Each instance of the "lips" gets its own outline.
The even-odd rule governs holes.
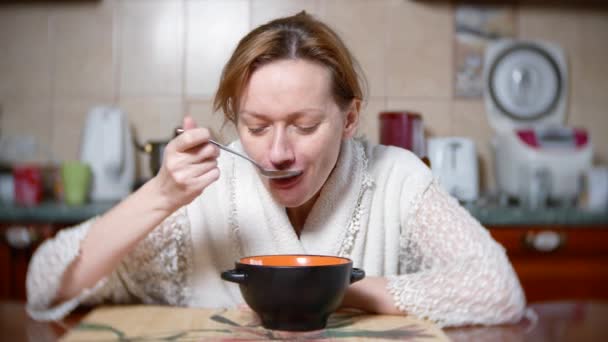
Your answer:
[[[269,180],[270,186],[277,189],[288,189],[294,187],[303,177],[303,173],[299,175],[293,177],[278,179],[273,179]]]

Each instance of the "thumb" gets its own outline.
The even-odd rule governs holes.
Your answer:
[[[184,117],[182,121],[182,127],[185,131],[186,130],[192,129],[197,127],[197,125],[195,121],[192,117],[187,115],[187,116]]]

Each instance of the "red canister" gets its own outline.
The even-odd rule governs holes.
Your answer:
[[[14,187],[15,193],[15,203],[21,205],[30,206],[38,204],[42,201],[43,188],[42,181],[42,174],[41,169],[38,165],[32,164],[24,164],[20,165],[13,166]]]
[[[396,146],[410,150],[420,157],[426,156],[424,133],[424,129],[421,114],[409,111],[387,111],[379,113],[380,140],[380,144]]]

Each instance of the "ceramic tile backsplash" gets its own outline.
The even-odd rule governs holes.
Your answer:
[[[145,1],[122,1],[117,4],[117,11],[120,45],[120,93],[128,95],[182,95],[182,78],[184,3],[180,1],[147,0]]]
[[[51,91],[51,61],[49,57],[52,51],[52,45],[49,39],[48,24],[48,10],[46,6],[38,5],[30,6],[0,6],[0,100],[15,96],[31,96],[35,97],[44,96],[49,96]]]
[[[386,108],[386,99],[382,97],[371,97],[368,101],[362,104],[359,121],[359,125],[356,136],[363,137],[371,143],[379,143],[379,127],[378,114]]]
[[[482,185],[489,189],[493,184],[492,154],[488,144],[493,132],[487,123],[482,99],[463,101],[452,97],[453,5],[448,2],[381,0],[106,0],[75,2],[31,2],[0,5],[0,130],[3,135],[33,135],[58,159],[72,159],[77,153],[80,130],[89,108],[97,104],[118,104],[127,112],[140,140],[167,139],[185,114],[192,115],[200,125],[210,126],[223,142],[236,138],[235,130],[229,124],[222,129],[222,114],[212,114],[211,103],[223,66],[238,41],[251,29],[272,19],[305,10],[323,20],[338,31],[361,64],[369,83],[367,105],[363,107],[358,134],[373,142],[378,142],[378,112],[385,110],[410,110],[422,113],[428,136],[468,135],[476,141],[482,166]],[[608,134],[606,83],[608,79],[608,13],[578,7],[520,6],[517,10],[517,33],[520,38],[551,40],[564,48],[568,59],[570,81],[568,124],[589,128],[595,148],[596,162],[608,163]],[[147,156],[138,153],[140,177],[149,177]]]
[[[520,38],[531,39],[540,39],[556,43],[565,48],[571,50],[579,48],[581,19],[579,15],[573,11],[564,11],[563,9],[536,7],[525,7],[519,11],[518,24],[518,30]]]
[[[36,98],[23,97],[21,98],[14,97],[3,101],[2,106],[2,115],[0,123],[1,131],[1,137],[6,138],[21,136],[28,140],[33,140],[35,148],[32,155],[16,156],[20,159],[24,159],[42,161],[50,161],[54,152],[50,150],[52,139],[51,132],[52,116],[50,103],[50,99],[42,97]]]
[[[249,30],[249,4],[247,0],[225,1],[214,1],[186,0],[186,6],[187,12],[186,16],[187,20],[186,71],[185,75],[186,81],[186,94],[189,96],[209,98],[215,93],[223,66],[227,61],[238,42]]]
[[[607,113],[608,103],[608,96],[592,98],[573,103],[571,112],[568,120],[570,124],[576,127],[585,127],[588,131],[590,135],[594,150],[595,162],[601,164],[608,166],[608,136],[606,133],[608,130],[608,117]]]
[[[276,18],[286,16],[293,15],[301,11],[305,11],[310,14],[317,16],[321,14],[321,0],[308,0],[304,1],[300,0],[251,0],[251,28],[254,28]]]
[[[152,96],[148,97],[122,97],[118,105],[125,111],[132,125],[134,137],[141,144],[145,144],[146,141],[170,140],[173,136],[174,128],[181,126],[181,122],[183,110],[183,103],[181,97],[167,97]],[[137,153],[138,163],[140,174],[145,177],[150,177],[149,162],[148,155],[141,153]]]
[[[113,8],[107,1],[91,6],[80,4],[69,4],[52,7],[50,13],[50,28],[54,43],[53,56],[52,60],[53,66],[54,93],[59,96],[88,96],[102,94],[109,97],[113,95],[115,79],[114,70],[113,21]]]
[[[103,98],[63,97],[58,97],[53,100],[52,109],[51,135],[52,139],[51,148],[53,152],[53,158],[55,161],[70,160],[74,160],[80,158],[80,147],[82,143],[82,132],[89,110],[98,105],[110,103],[109,99]]]
[[[223,143],[228,143],[236,139],[237,135],[234,126],[231,122],[225,122],[222,113],[214,112],[212,108],[212,101],[206,100],[192,100],[186,106],[186,114],[194,118],[198,125],[210,129],[214,138]]]
[[[177,97],[161,97],[151,96],[149,97],[125,97],[121,98],[119,105],[126,113],[133,126],[134,131],[138,139],[142,141],[153,139],[164,139],[171,138],[173,134],[173,129],[181,124],[183,106],[181,98]]]
[[[451,95],[452,47],[452,37],[453,27],[451,6],[442,2],[438,4],[409,1],[394,1],[387,6],[388,38],[385,52],[385,60],[387,72],[386,79],[386,94],[391,96],[425,97],[443,99],[448,99]]]
[[[581,39],[580,49],[574,58],[582,67],[582,81],[577,85],[580,85],[580,96],[583,100],[589,98],[593,99],[606,98],[607,94],[605,85],[608,79],[608,63],[606,63],[606,57],[608,53],[608,11],[598,13],[591,13],[580,19],[581,31],[580,41]]]
[[[323,2],[323,14],[322,19],[326,20],[338,33],[359,62],[369,86],[368,93],[372,96],[383,96],[386,92],[385,81],[386,77],[385,50],[388,25],[387,20],[387,10],[382,2],[378,2],[359,0],[341,0],[335,1]]]

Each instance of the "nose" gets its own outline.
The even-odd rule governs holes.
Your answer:
[[[270,153],[270,161],[273,167],[277,169],[286,169],[290,167],[293,163],[295,159],[295,155],[287,136],[283,130],[277,130],[273,137],[272,142]]]

